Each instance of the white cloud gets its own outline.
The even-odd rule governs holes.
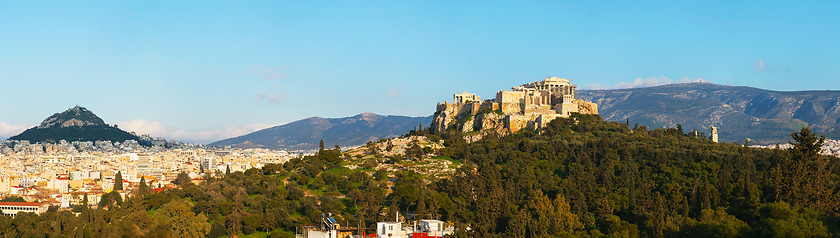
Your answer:
[[[275,68],[268,68],[254,69],[249,71],[250,74],[256,75],[259,77],[263,79],[272,80],[280,80],[284,79],[287,75],[281,72],[287,69],[288,68],[282,67],[279,67]]]
[[[663,76],[654,76],[647,78],[637,78],[633,81],[629,82],[620,82],[611,86],[607,85],[593,84],[587,85],[586,89],[592,90],[613,89],[621,89],[634,88],[651,87],[665,85],[674,83],[675,81],[667,77]],[[699,78],[693,79],[686,77],[684,77],[677,81],[679,83],[706,82],[703,78]]]
[[[255,124],[240,126],[233,126],[223,129],[200,131],[191,131],[176,129],[158,122],[142,119],[136,119],[134,120],[121,122],[117,123],[120,129],[136,133],[139,135],[147,134],[154,137],[163,137],[167,139],[171,139],[196,143],[208,143],[220,140],[243,135],[252,132],[272,126],[265,124]]]
[[[754,65],[754,70],[758,72],[764,70],[765,64],[764,60],[762,59],[761,59],[756,63]]]
[[[762,59],[758,59],[760,60],[752,66],[754,66],[754,72],[767,72],[774,73],[778,71],[782,71],[789,72],[792,70],[787,66],[779,63],[775,63],[765,62],[766,61]]]
[[[402,87],[396,87],[391,89],[387,92],[387,95],[392,98],[398,98],[402,97],[404,88]]]
[[[1,122],[0,123],[0,138],[7,138],[19,134],[27,129],[31,127],[32,126],[22,125],[24,124],[13,125]]]
[[[261,92],[257,95],[260,100],[266,99],[264,100],[277,104],[282,104],[283,102],[290,94],[289,92],[283,92],[279,94],[277,93],[273,93]]]

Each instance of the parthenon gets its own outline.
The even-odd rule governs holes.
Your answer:
[[[467,115],[474,115],[484,112],[494,111],[504,115],[503,124],[505,130],[512,133],[524,128],[540,129],[552,120],[559,117],[569,117],[572,113],[593,114],[598,114],[597,104],[581,100],[575,99],[576,86],[572,85],[568,79],[553,77],[548,77],[543,80],[529,83],[514,87],[509,90],[498,91],[494,99],[482,100],[474,94],[465,92],[453,95],[453,102],[438,103],[435,121],[436,130],[443,132],[457,117]],[[478,127],[486,127],[485,124]]]

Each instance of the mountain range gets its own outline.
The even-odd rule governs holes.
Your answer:
[[[130,133],[124,131],[114,126],[107,125],[104,121],[89,110],[83,107],[76,106],[63,112],[54,114],[41,122],[38,126],[28,129],[22,133],[9,138],[11,140],[27,140],[31,142],[50,142],[54,143],[61,140],[72,141],[95,141],[99,140],[117,142],[123,142],[127,140],[134,140],[144,144],[138,137]]]
[[[684,83],[642,88],[603,90],[578,90],[575,97],[597,103],[600,115],[606,120],[618,121],[651,128],[676,127],[680,124],[686,132],[695,130],[709,135],[711,127],[717,127],[721,141],[742,143],[747,140],[752,144],[763,144],[788,143],[790,133],[808,125],[817,133],[825,135],[831,139],[840,139],[840,91],[774,91],[742,86],[730,86],[707,83]],[[338,145],[342,147],[361,145],[367,142],[402,135],[421,125],[426,126],[431,123],[432,117],[383,116],[371,113],[363,113],[355,116],[343,118],[329,118],[313,117],[265,129],[244,135],[211,143],[209,146],[251,148],[264,148],[294,150],[313,150],[318,148],[320,139],[324,139],[326,146]],[[141,141],[137,136],[106,124],[103,120],[84,107],[77,106],[47,118],[39,125],[8,139],[15,140],[28,140],[32,142],[85,141],[108,140],[118,142],[133,140]]]
[[[599,113],[604,119],[623,122],[629,120],[630,124],[653,128],[676,127],[678,123],[687,131],[695,129],[708,135],[712,126],[718,127],[720,140],[741,143],[749,139],[751,144],[764,144],[787,143],[791,132],[797,131],[804,126],[809,126],[816,132],[833,139],[840,139],[840,91],[774,91],[742,86],[730,86],[707,83],[684,83],[642,88],[607,90],[578,90],[576,98],[598,103]]]
[[[376,141],[383,138],[395,137],[407,133],[411,130],[420,126],[428,126],[432,120],[431,116],[425,117],[385,116],[372,113],[363,113],[355,116],[342,118],[330,118],[312,117],[282,125],[271,127],[241,136],[222,140],[208,145],[221,147],[232,146],[242,148],[264,148],[294,150],[314,150],[319,148],[319,141],[323,139],[328,148],[337,145],[342,147],[362,145],[370,141]]]

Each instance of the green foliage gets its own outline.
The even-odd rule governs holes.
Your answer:
[[[182,171],[177,175],[177,176],[175,180],[171,181],[175,184],[180,186],[183,185],[190,183],[191,183],[191,180],[189,176],[186,172]]]
[[[754,235],[762,237],[829,237],[827,227],[818,219],[818,215],[812,211],[797,211],[785,202],[765,204],[760,207],[758,211],[758,220],[753,228]]]
[[[118,171],[115,176],[114,179],[115,183],[114,184],[113,190],[123,190],[123,180],[122,176],[121,171]]]
[[[120,193],[115,190],[113,191],[105,194],[100,197],[100,201],[98,205],[99,210],[100,209],[112,209],[122,204],[123,201],[121,196]]]
[[[729,214],[723,209],[720,207],[714,210],[706,209],[702,210],[700,216],[696,221],[690,220],[682,226],[680,231],[672,236],[676,237],[744,237],[749,228],[747,223],[736,218],[736,217]]]
[[[0,202],[27,202],[23,198],[19,196],[11,195],[12,196],[7,196],[1,199],[0,198]]]
[[[139,183],[138,191],[138,195],[142,197],[143,196],[150,193],[151,190],[147,183],[146,184],[145,177],[143,176],[141,176],[140,185]]]
[[[211,229],[211,225],[207,223],[207,217],[203,214],[196,215],[191,209],[190,204],[180,199],[175,199],[160,207],[155,213],[154,217],[158,224],[166,225],[169,229],[170,233],[174,234],[178,234],[179,237],[206,237]]]
[[[626,124],[603,121],[598,115],[575,115],[554,120],[538,133],[525,130],[518,134],[499,138],[491,137],[467,145],[457,142],[457,131],[450,130],[444,155],[466,162],[450,179],[439,181],[433,186],[437,192],[448,194],[453,204],[441,209],[444,219],[454,221],[459,228],[472,227],[466,234],[475,237],[487,237],[504,234],[511,236],[538,237],[547,235],[541,232],[555,229],[551,234],[626,236],[701,236],[734,237],[751,235],[762,229],[786,236],[822,236],[828,232],[819,219],[837,218],[838,194],[837,160],[815,154],[820,139],[804,130],[793,137],[797,145],[790,151],[747,148],[735,144],[715,143],[698,136],[687,136],[675,128],[649,130],[643,127],[629,129]],[[557,217],[557,208],[546,202],[563,196],[569,205],[569,212],[580,225],[567,229],[552,228],[546,217]],[[800,219],[768,220],[760,212],[762,208],[781,200],[794,204],[792,210]],[[777,232],[761,226],[790,227]]]

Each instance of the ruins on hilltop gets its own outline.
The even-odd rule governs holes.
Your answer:
[[[460,126],[459,130],[465,133],[478,132],[492,129],[501,134],[513,133],[523,128],[538,129],[544,127],[550,121],[559,117],[569,117],[572,113],[593,114],[598,114],[597,104],[581,100],[575,98],[575,86],[567,79],[555,77],[548,77],[541,81],[524,84],[507,90],[498,91],[494,99],[482,100],[477,95],[465,92],[453,95],[453,102],[438,103],[434,119],[431,126],[435,133],[441,133],[453,126]]]

